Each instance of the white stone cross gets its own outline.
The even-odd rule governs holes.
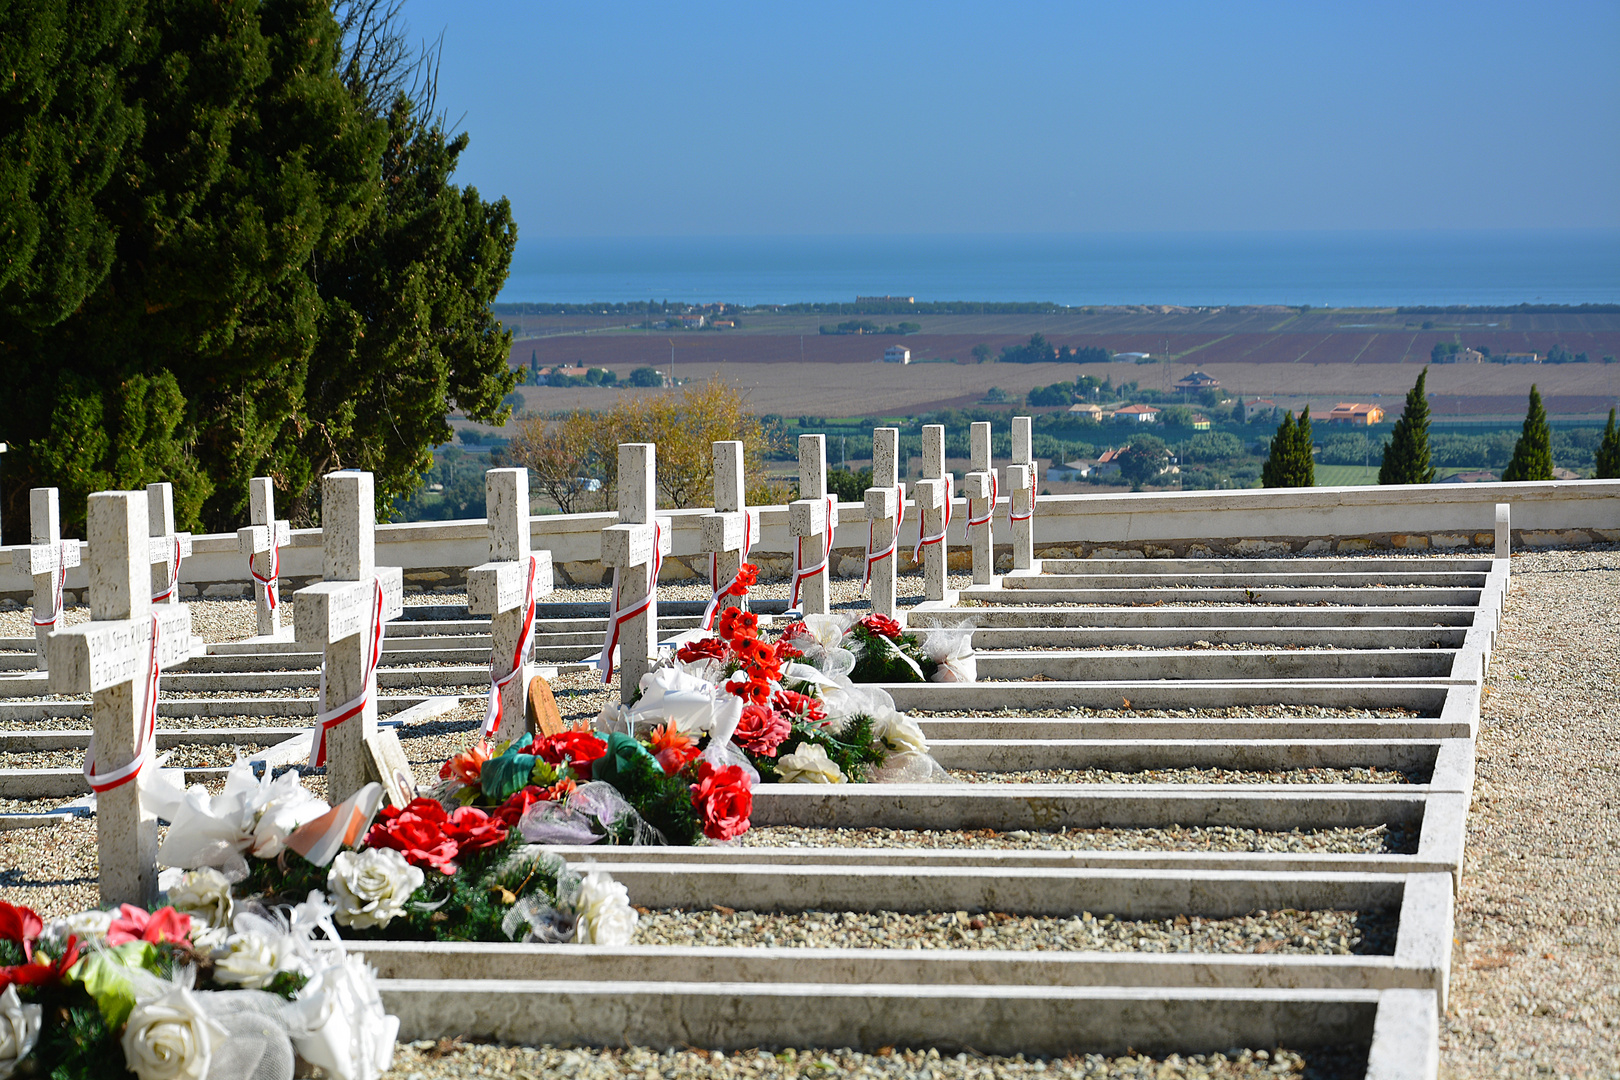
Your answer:
[[[873,485],[864,493],[864,503],[869,524],[864,586],[870,587],[872,612],[892,617],[896,615],[896,582],[899,534],[904,518],[905,490],[898,477],[899,449],[899,428],[883,427],[873,431]]]
[[[377,777],[367,746],[376,730],[378,709],[375,673],[382,647],[383,625],[402,614],[403,582],[401,567],[376,567],[374,549],[375,522],[374,481],[370,472],[341,471],[322,477],[323,580],[295,592],[294,627],[297,642],[322,645],[324,655],[317,715],[310,764],[326,766],[327,800],[335,806]]]
[[[838,521],[838,499],[827,489],[825,435],[807,434],[798,437],[800,498],[788,504],[789,535],[795,539],[793,575],[789,606],[806,614],[826,614],[830,611],[829,563]]]
[[[491,616],[491,687],[482,735],[509,742],[522,734],[525,726],[527,690],[531,677],[536,601],[553,591],[553,567],[551,551],[532,552],[528,473],[526,468],[505,468],[486,471],[486,495],[489,560],[467,572],[468,613]]]
[[[257,615],[257,633],[261,636],[274,636],[281,630],[282,618],[279,591],[279,549],[290,544],[290,523],[286,520],[275,520],[274,482],[268,477],[250,478],[250,519],[254,524],[237,531],[239,550],[247,558],[249,572],[254,581]]]
[[[141,804],[142,776],[153,771],[159,671],[191,657],[190,609],[184,606],[151,604],[147,492],[98,492],[88,497],[87,528],[90,548],[89,595],[93,621],[49,635],[49,688],[53,693],[91,693],[92,739],[85,760],[85,775],[97,797],[97,840],[102,904],[130,903],[150,908],[156,897],[157,821]]]
[[[747,608],[746,592],[742,590],[738,576],[760,534],[759,512],[746,507],[743,442],[738,441],[717,441],[712,443],[714,474],[714,512],[701,517],[703,550],[710,552],[710,576],[712,599],[704,614],[703,629],[711,629],[719,612],[728,607]]]
[[[1039,477],[1032,450],[1031,417],[1014,417],[1012,423],[1012,460],[1007,469],[1009,492],[1009,514],[1012,536],[1013,570],[1039,573],[1039,567],[1033,557],[1033,518]]]
[[[39,670],[47,669],[48,661],[46,642],[49,634],[61,625],[64,585],[67,569],[80,565],[80,546],[77,540],[63,540],[60,532],[59,493],[57,488],[35,488],[30,491],[31,544],[25,551],[33,581],[33,623],[36,641],[36,660]]]
[[[919,511],[919,538],[913,553],[913,561],[922,560],[925,598],[930,601],[949,602],[953,597],[947,586],[947,534],[951,516],[951,502],[954,492],[954,477],[945,471],[945,433],[943,425],[924,425],[922,437],[922,477],[912,485],[913,499]]]
[[[999,494],[999,484],[993,464],[991,449],[991,423],[977,422],[971,425],[970,471],[963,477],[963,493],[968,500],[968,520],[966,526],[972,558],[972,580],[975,585],[990,586],[997,584],[994,563],[993,519]]]
[[[656,517],[656,446],[652,444],[619,444],[618,479],[619,523],[603,529],[601,563],[614,571],[608,626],[599,663],[605,684],[611,681],[617,651],[619,659],[622,702],[627,704],[639,691],[639,679],[656,664],[658,623],[656,585],[663,558],[672,551],[672,520]]]
[[[147,484],[149,518],[151,599],[153,603],[176,605],[180,603],[179,588],[180,569],[183,559],[192,555],[192,534],[176,531],[175,524],[172,483]]]

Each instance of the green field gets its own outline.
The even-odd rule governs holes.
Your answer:
[[[1379,463],[1375,461],[1368,466],[1348,465],[1331,465],[1315,464],[1314,471],[1316,486],[1347,486],[1376,485],[1378,481]],[[1462,468],[1438,468],[1436,477],[1438,481],[1461,472],[1474,470]]]

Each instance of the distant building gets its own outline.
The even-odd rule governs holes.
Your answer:
[[[1440,480],[1439,483],[1481,483],[1494,482],[1496,478],[1495,474],[1489,470],[1474,471],[1458,473]]]
[[[1145,352],[1121,352],[1113,355],[1112,359],[1116,362],[1129,362],[1144,361],[1150,359],[1150,354]]]
[[[915,298],[911,296],[856,296],[856,304],[871,303],[896,303],[915,304]]]
[[[719,329],[723,328],[727,329],[731,329],[735,328],[735,321],[730,319],[721,320],[717,319],[710,324],[714,328]]]
[[[560,385],[565,378],[584,378],[588,370],[582,366],[570,367],[559,365],[549,368],[541,369],[535,377],[535,385]]]
[[[1477,350],[1470,348],[1464,348],[1454,353],[1440,354],[1434,358],[1433,363],[1438,364],[1467,363],[1483,363],[1484,355]]]
[[[1130,422],[1147,423],[1155,422],[1161,410],[1153,406],[1142,404],[1133,404],[1116,410],[1114,414],[1116,419],[1124,419]]]
[[[1371,426],[1381,423],[1384,417],[1384,411],[1378,405],[1358,403],[1338,403],[1325,418],[1329,424],[1335,424],[1357,426]]]
[[[1119,475],[1120,471],[1119,459],[1127,449],[1128,445],[1117,449],[1109,448],[1100,455],[1091,471],[1094,475],[1101,476]]]
[[[1054,465],[1049,467],[1046,474],[1046,479],[1055,482],[1071,482],[1088,477],[1096,465],[1095,459],[1079,459],[1067,462],[1062,465]]]
[[[1563,467],[1555,467],[1552,471],[1554,480],[1573,480],[1582,479],[1578,473]]]
[[[1195,413],[1192,417],[1191,422],[1191,427],[1195,430],[1205,431],[1212,429],[1212,421],[1204,415]]]
[[[1207,389],[1216,389],[1220,387],[1219,381],[1213,377],[1200,371],[1194,371],[1175,384],[1176,389],[1184,393],[1195,392]]]
[[[1099,405],[1088,403],[1077,403],[1070,406],[1068,410],[1069,414],[1101,421],[1106,411]]]
[[[1246,421],[1261,417],[1267,417],[1276,413],[1277,406],[1274,400],[1262,398],[1246,399],[1242,404],[1243,416]]]
[[[1510,364],[1537,364],[1541,363],[1541,359],[1538,353],[1531,352],[1529,353],[1507,353],[1504,358],[1504,362]]]
[[[682,315],[679,320],[684,328],[693,329],[700,329],[704,327],[706,323],[706,317],[700,314],[695,315]]]
[[[883,362],[888,363],[909,364],[911,360],[910,350],[902,346],[892,345],[884,349]]]

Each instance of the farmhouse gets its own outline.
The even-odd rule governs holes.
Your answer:
[[[1112,359],[1116,362],[1138,362],[1150,359],[1150,354],[1146,352],[1121,352],[1113,355]]]
[[[1219,381],[1208,374],[1196,370],[1175,383],[1175,388],[1183,393],[1195,392],[1206,389],[1218,389],[1220,385]]]
[[[1384,415],[1382,408],[1376,405],[1357,403],[1338,403],[1326,417],[1327,423],[1357,426],[1371,426],[1382,422]]]
[[[1540,355],[1534,352],[1522,353],[1507,353],[1504,358],[1504,362],[1510,364],[1537,364],[1541,363]]]
[[[902,346],[892,345],[884,349],[883,359],[884,363],[898,363],[903,365],[911,363],[910,349]]]
[[[1126,406],[1115,411],[1114,417],[1123,421],[1143,423],[1150,423],[1155,422],[1161,410],[1153,406],[1142,404],[1135,404]]]
[[[1100,422],[1109,412],[1102,407],[1091,403],[1076,403],[1068,408],[1068,413],[1083,418],[1088,418]]]
[[[1195,413],[1192,417],[1190,426],[1195,430],[1204,431],[1211,430],[1212,426],[1211,420],[1207,417],[1201,414]]]

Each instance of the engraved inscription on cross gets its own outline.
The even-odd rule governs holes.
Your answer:
[[[290,523],[286,520],[275,520],[274,485],[269,477],[250,478],[250,520],[254,523],[237,531],[239,551],[248,559],[248,569],[254,581],[257,615],[257,633],[261,636],[274,636],[280,632],[283,616],[279,592],[279,549],[290,544]]]
[[[374,554],[375,512],[373,475],[369,472],[347,471],[326,474],[322,480],[323,581],[296,591],[294,615],[295,640],[323,646],[324,657],[311,763],[326,766],[327,800],[337,805],[372,780],[378,780],[368,745],[375,733],[378,709],[375,673],[382,646],[382,626],[402,613],[403,583],[401,567],[376,567]]]
[[[503,742],[515,739],[524,733],[527,689],[532,677],[531,663],[536,601],[553,591],[553,568],[551,551],[532,552],[528,473],[523,467],[487,470],[486,495],[489,561],[467,571],[468,613],[492,616],[491,687],[483,734]]]
[[[180,604],[179,578],[182,560],[192,554],[192,534],[176,531],[172,483],[147,484],[149,528],[151,599],[154,604]]]
[[[896,581],[899,535],[904,516],[905,490],[898,477],[899,449],[899,428],[883,427],[873,431],[873,485],[864,493],[864,503],[869,524],[864,585],[870,586],[872,612],[892,617],[896,615]]]
[[[30,491],[31,544],[24,551],[33,581],[33,621],[36,643],[36,661],[39,669],[44,670],[48,664],[46,641],[49,635],[61,625],[64,585],[67,570],[80,565],[80,546],[78,540],[63,540],[60,532],[59,493],[57,488],[35,488]]]
[[[1031,417],[1013,417],[1012,426],[1012,460],[1007,469],[1009,496],[1009,514],[1012,537],[1012,562],[1014,572],[1040,573],[1040,567],[1033,557],[1033,517],[1039,476],[1032,452]]]
[[[714,512],[701,517],[703,550],[710,553],[711,602],[705,613],[704,629],[710,629],[719,612],[729,607],[747,608],[746,594],[738,581],[739,568],[747,561],[750,549],[759,539],[760,524],[757,510],[750,510],[746,507],[743,444],[738,441],[718,441],[712,443],[714,474]]]
[[[141,804],[141,783],[154,769],[157,672],[191,658],[190,608],[183,605],[153,605],[150,594],[147,492],[103,492],[90,495],[87,510],[91,622],[52,633],[48,640],[50,690],[54,693],[91,693],[92,740],[86,755],[85,775],[97,797],[97,840],[102,904],[130,903],[150,908],[157,896],[156,865],[157,821]]]
[[[994,548],[993,519],[999,494],[999,486],[992,459],[991,446],[991,424],[986,421],[971,424],[970,471],[963,477],[963,494],[968,500],[968,519],[966,529],[970,543],[973,585],[994,587],[999,584],[994,567]]]
[[[794,538],[795,548],[790,607],[806,614],[826,614],[830,611],[829,563],[838,521],[837,497],[827,490],[825,436],[820,434],[800,435],[798,443],[800,487],[800,498],[790,503],[788,509],[789,535]]]
[[[954,477],[945,471],[945,435],[943,425],[924,425],[922,437],[922,477],[912,485],[913,498],[919,511],[919,539],[913,554],[913,561],[922,560],[925,598],[931,601],[950,602],[955,598],[947,586],[947,533],[951,518],[951,502],[954,491]]]
[[[627,704],[639,692],[639,680],[656,664],[658,623],[657,578],[664,557],[672,551],[672,520],[656,517],[656,447],[652,444],[620,444],[618,464],[619,523],[605,528],[602,533],[602,564],[614,570],[609,620],[600,663],[604,684],[611,680],[617,652],[621,682],[621,701]]]

